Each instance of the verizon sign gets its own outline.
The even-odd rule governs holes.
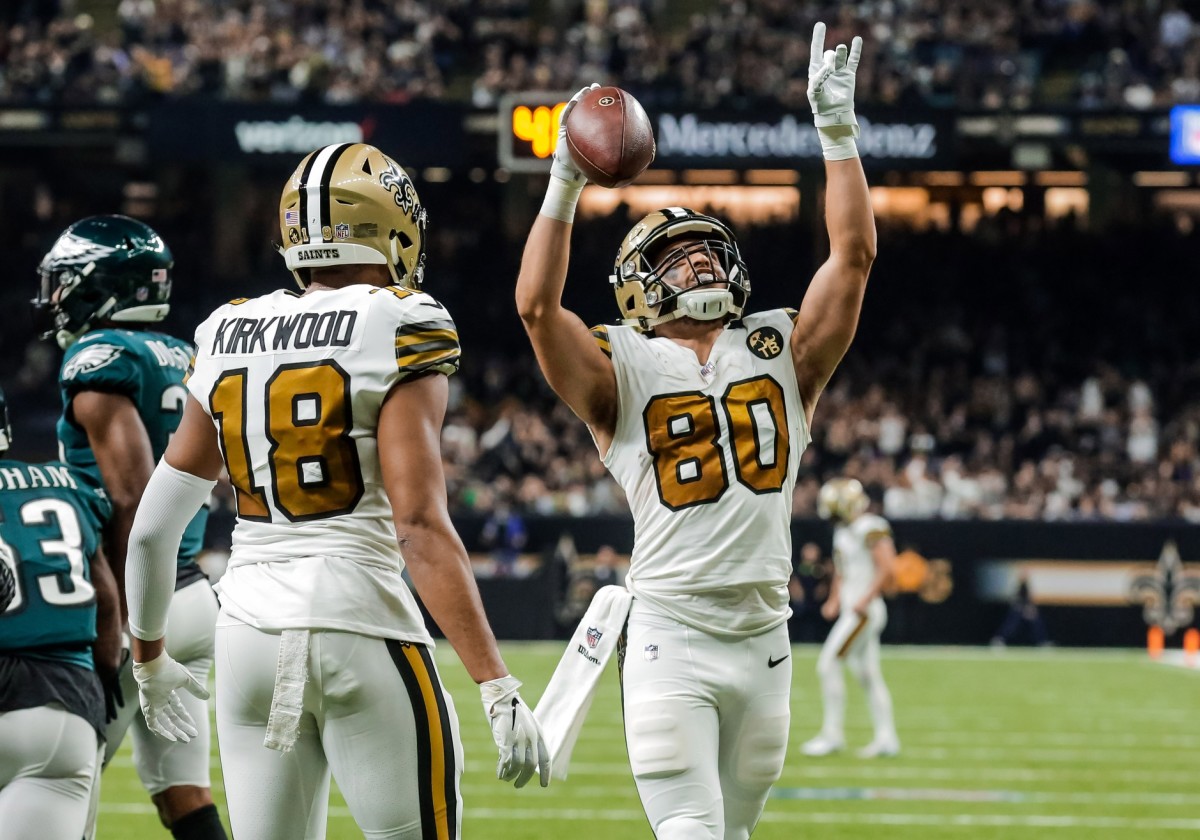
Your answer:
[[[659,116],[656,135],[659,160],[670,159],[679,163],[702,161],[733,166],[779,164],[800,159],[821,159],[822,153],[817,133],[810,119],[798,120],[789,113],[772,122],[755,122],[712,119],[692,113],[674,114],[664,113]],[[858,145],[861,157],[895,161],[925,162],[939,156],[939,137],[944,135],[934,123],[875,122],[859,116],[861,134]]]
[[[466,161],[465,107],[431,100],[395,105],[298,106],[280,103],[247,103],[183,99],[160,102],[147,109],[146,143],[153,160],[172,164],[184,161],[209,161],[224,165],[245,165],[278,171],[295,163],[308,153],[333,143],[371,143],[408,167],[457,166]]]
[[[281,153],[304,154],[327,145],[338,143],[358,143],[364,141],[364,133],[361,124],[352,122],[311,121],[294,114],[289,119],[281,121],[240,121],[235,124],[234,131],[239,149],[244,153]]]

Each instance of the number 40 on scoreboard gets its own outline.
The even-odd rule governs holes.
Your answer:
[[[535,92],[504,95],[500,101],[497,131],[498,139],[498,158],[501,166],[515,172],[548,172],[550,158],[554,150],[561,114],[571,94],[564,92]]]

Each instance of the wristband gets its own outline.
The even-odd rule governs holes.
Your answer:
[[[854,137],[848,134],[840,137],[831,137],[825,131],[818,129],[818,133],[824,158],[830,161],[843,160],[860,157]]]
[[[587,181],[573,182],[552,173],[540,213],[546,216],[569,224],[573,222],[576,206],[583,187]]]

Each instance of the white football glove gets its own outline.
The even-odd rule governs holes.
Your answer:
[[[540,785],[546,788],[550,783],[551,765],[548,751],[539,723],[518,692],[522,683],[510,675],[480,684],[482,703],[490,723],[494,740],[499,750],[497,778],[503,781],[515,781],[515,787],[522,788],[533,775],[535,769],[539,771]]]
[[[540,212],[544,215],[568,223],[573,222],[576,204],[583,187],[587,184],[587,179],[572,159],[566,138],[566,125],[568,115],[585,94],[600,86],[597,82],[579,90],[567,103],[560,115],[556,145],[553,155],[547,192]]]
[[[185,667],[171,658],[164,650],[156,659],[143,663],[133,662],[133,673],[138,685],[140,706],[149,729],[167,740],[187,743],[198,734],[195,723],[177,694],[178,689],[183,688],[199,699],[205,700],[209,699],[209,692]]]
[[[825,158],[829,160],[841,160],[859,156],[854,139],[860,134],[854,110],[854,96],[857,70],[862,52],[862,37],[855,36],[849,49],[842,43],[834,50],[824,50],[826,25],[819,21],[814,27],[810,53],[808,95]]]
[[[596,82],[581,89],[569,100],[560,115],[556,145],[550,175],[561,178],[572,183],[586,184],[587,180],[573,160],[570,154],[566,138],[566,125],[568,116],[580,100],[590,91],[601,86]]]

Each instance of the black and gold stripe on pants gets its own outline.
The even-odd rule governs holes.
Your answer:
[[[838,658],[844,658],[847,654],[851,647],[868,623],[868,617],[859,615],[857,624],[840,648],[837,654]]]
[[[458,812],[454,733],[450,722],[449,711],[429,650],[423,645],[405,643],[395,640],[386,640],[387,648],[406,686],[413,711],[417,739],[419,800],[423,840],[458,840],[457,816]]]

